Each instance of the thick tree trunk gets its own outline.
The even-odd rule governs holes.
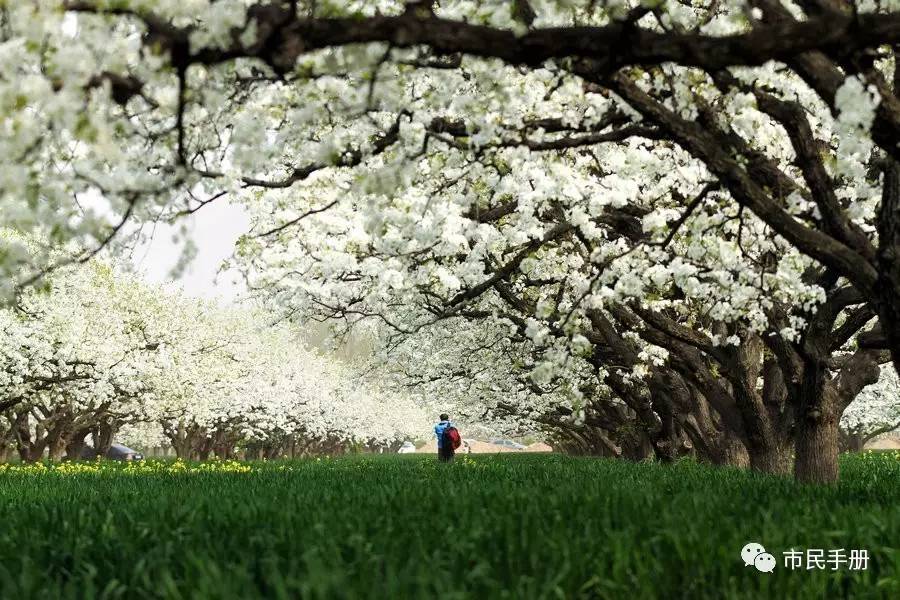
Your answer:
[[[744,443],[739,438],[726,432],[714,432],[702,430],[694,420],[687,420],[685,424],[685,429],[692,441],[700,459],[715,465],[745,468],[750,468],[750,456]]]
[[[52,461],[57,461],[61,460],[65,452],[66,446],[66,439],[62,436],[56,436],[55,438],[50,440],[47,445],[48,451],[48,458]]]
[[[805,483],[834,483],[838,481],[839,475],[838,459],[839,455],[839,443],[838,420],[834,414],[823,414],[817,417],[804,417],[798,423],[796,434],[796,451],[795,474],[798,481]]]
[[[884,286],[883,290],[879,292],[876,301],[876,305],[881,328],[887,340],[887,344],[890,350],[893,364],[895,369],[900,373],[900,275],[896,281],[887,281],[887,276],[882,276],[880,286]]]
[[[277,449],[274,443],[269,443],[264,446],[263,453],[263,458],[266,460],[270,460],[274,459],[277,455]]]
[[[622,441],[622,457],[637,462],[646,460],[655,456],[655,454],[652,442],[643,433],[640,435],[635,435],[631,436],[627,439]]]
[[[216,457],[222,460],[226,460],[230,459],[234,457],[234,451],[233,453],[234,446],[230,443],[226,442],[217,445],[214,453]]]
[[[694,395],[695,402],[692,413],[684,417],[682,421],[683,430],[690,438],[700,459],[716,465],[732,466],[743,468],[748,468],[750,464],[749,455],[745,444],[741,436],[723,426],[721,422],[717,423],[710,411],[708,402],[698,393]]]
[[[30,463],[37,462],[43,459],[45,447],[45,443],[42,441],[19,447],[19,453],[22,461]]]
[[[229,429],[217,429],[212,439],[212,451],[215,456],[222,460],[232,459],[234,456],[237,439]]]
[[[213,437],[205,437],[201,435],[198,436],[199,442],[194,446],[193,456],[197,459],[203,461],[208,460],[213,448],[214,442]]]
[[[653,449],[657,459],[666,464],[673,463],[677,457],[679,446],[679,437],[677,433],[671,397],[667,394],[658,394],[653,401],[653,407],[660,420],[660,428],[653,437]]]
[[[732,372],[730,377],[735,402],[741,412],[744,423],[747,450],[751,469],[769,474],[788,475],[791,471],[790,447],[776,421],[772,419],[764,398],[756,386],[760,376],[765,376],[764,345],[760,337],[754,335],[747,338],[739,347],[731,366]],[[764,385],[763,391],[767,391]]]
[[[839,435],[836,391],[832,385],[827,385],[825,367],[821,361],[807,360],[801,380],[795,434],[795,478],[802,483],[818,483],[822,484],[837,483],[839,476]]]
[[[179,421],[175,426],[162,422],[164,432],[169,439],[177,458],[184,460],[191,460],[196,458],[203,442],[205,439],[205,433],[202,429],[195,425],[186,425],[183,421]]]
[[[600,446],[605,451],[602,455],[614,458],[622,458],[622,448],[618,445],[602,430],[597,430],[596,436]]]
[[[101,422],[94,430],[93,434],[95,450],[98,456],[106,456],[112,444],[118,428],[112,422]]]
[[[878,262],[879,280],[873,291],[875,307],[879,317],[879,323],[888,343],[895,369],[900,373],[900,164],[895,160],[887,158],[887,165],[884,172],[883,190],[877,225],[879,236]]]
[[[32,437],[29,427],[29,417],[24,413],[17,417],[16,426],[18,431],[16,448],[19,454],[20,458],[23,462],[36,462],[42,460],[46,444],[46,439],[42,434],[42,428],[38,425],[35,429],[35,435]]]
[[[172,440],[172,445],[177,458],[184,460],[190,460],[192,452],[192,441],[189,435],[181,435]]]
[[[307,457],[310,453],[309,451],[311,442],[308,439],[300,437],[300,438],[295,437],[295,457]]]
[[[745,445],[738,439],[725,435],[717,446],[719,459],[719,464],[724,465],[745,468],[750,467],[750,458]]]
[[[789,445],[776,442],[768,442],[756,445],[751,445],[748,449],[750,468],[764,473],[778,475],[789,475],[792,471],[792,459]]]
[[[81,429],[74,434],[67,442],[65,460],[79,460],[83,458],[84,449],[87,447],[86,439],[90,432],[90,429]]]
[[[866,441],[864,436],[860,433],[856,432],[852,433],[845,433],[839,430],[839,450],[845,452],[859,452],[863,450]]]

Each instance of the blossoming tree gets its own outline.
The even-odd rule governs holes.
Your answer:
[[[24,293],[16,307],[0,310],[0,320],[5,342],[0,353],[0,372],[4,391],[0,404],[0,433],[5,451],[15,448],[24,460],[53,459],[79,457],[89,435],[98,451],[107,448],[122,427],[159,439],[160,430],[181,457],[231,456],[238,445],[290,435],[308,443],[326,439],[337,445],[358,442],[388,446],[428,430],[421,413],[402,397],[389,399],[358,379],[351,385],[348,369],[305,347],[296,328],[271,326],[272,317],[258,310],[224,308],[145,283],[118,271],[105,262],[95,261],[85,267],[60,269],[47,280],[49,290]]]
[[[878,382],[864,389],[843,415],[841,425],[845,448],[849,450],[862,450],[866,443],[880,435],[892,433],[900,429],[900,387],[895,370],[884,367]]]
[[[900,124],[893,47],[900,37],[900,16],[884,3],[825,0],[686,3],[449,1],[445,2],[181,2],[40,0],[4,8],[0,27],[4,126],[2,161],[4,220],[17,229],[40,232],[52,244],[73,238],[82,244],[67,260],[82,260],[116,240],[129,220],[173,218],[231,194],[271,215],[255,233],[257,243],[296,233],[298,223],[350,202],[366,217],[342,236],[377,234],[376,255],[344,269],[345,240],[316,239],[308,250],[328,262],[334,290],[378,268],[384,288],[439,284],[439,301],[386,326],[419,327],[424,314],[494,310],[479,304],[487,291],[512,308],[532,341],[556,312],[571,313],[562,329],[537,364],[566,362],[560,344],[583,344],[577,333],[600,290],[611,290],[622,308],[594,307],[609,324],[606,345],[619,350],[593,359],[611,362],[634,353],[614,340],[634,332],[638,358],[645,343],[671,352],[674,340],[724,368],[741,419],[724,417],[726,404],[706,377],[701,396],[719,395],[717,412],[759,449],[777,444],[782,402],[758,398],[755,371],[744,372],[712,342],[737,340],[737,352],[772,353],[793,415],[800,478],[825,482],[837,477],[834,442],[844,400],[874,372],[885,348],[900,365],[900,286],[897,165]],[[704,244],[684,242],[682,227],[704,236],[703,215],[736,262],[762,280],[759,294],[740,276],[713,288],[697,274],[722,279],[729,253],[689,255]],[[24,260],[20,246],[8,243],[2,255],[7,296],[56,264],[48,248],[40,260]],[[629,401],[655,435],[675,431],[643,410],[660,395],[643,391]],[[529,266],[545,260],[564,264],[545,278],[564,303],[549,300]],[[436,257],[409,282],[401,250]],[[444,199],[435,211],[416,182],[427,176],[441,184],[424,189]],[[324,309],[363,316],[371,307],[344,302]],[[640,241],[630,229],[634,218],[652,235]],[[855,337],[877,315],[879,323],[855,347]],[[659,262],[651,287],[637,277]],[[681,378],[696,372],[680,351]],[[684,339],[685,328],[702,328],[703,338]],[[654,377],[642,360],[628,368]],[[620,398],[633,395],[612,377]],[[607,154],[596,148],[611,143],[620,151]],[[780,302],[763,302],[773,289]],[[554,160],[531,158],[552,151]]]

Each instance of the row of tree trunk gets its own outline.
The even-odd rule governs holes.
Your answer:
[[[186,460],[207,460],[213,456],[219,459],[270,460],[299,458],[311,456],[334,456],[351,453],[366,453],[397,452],[403,440],[386,443],[373,440],[354,442],[337,435],[314,435],[301,430],[290,434],[276,432],[263,439],[245,440],[236,423],[222,423],[211,429],[189,422],[163,422],[163,431],[168,438],[177,457]]]
[[[88,446],[87,439],[91,437],[95,446],[91,453],[103,455],[108,451],[121,424],[118,420],[100,410],[76,412],[64,406],[51,410],[33,406],[24,402],[0,414],[0,461],[8,460],[15,453],[22,462],[34,462],[47,458],[54,461],[80,459]]]

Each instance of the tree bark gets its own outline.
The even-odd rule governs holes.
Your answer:
[[[790,451],[792,447],[786,442],[782,443],[776,441],[760,444],[755,447],[751,446],[748,452],[749,456],[749,464],[752,469],[768,474],[781,475],[789,475],[792,471],[792,459]]]
[[[65,460],[79,460],[83,458],[84,449],[87,447],[86,439],[90,432],[90,429],[87,428],[76,431],[68,441],[66,448]]]
[[[746,468],[750,466],[750,458],[745,445],[739,440],[725,434],[717,447],[720,460],[719,464],[734,467]]]
[[[19,450],[20,457],[23,462],[31,463],[40,461],[43,457],[44,453],[45,445],[42,441],[20,447]]]
[[[839,430],[839,447],[840,451],[853,452],[859,452],[863,450],[866,441],[863,435],[857,432],[849,433],[844,433]]]
[[[103,421],[95,429],[93,433],[95,452],[96,450],[98,456],[106,456],[112,444],[117,428],[114,424],[108,421]]]
[[[661,421],[661,426],[658,432],[653,438],[653,449],[657,459],[666,464],[670,464],[674,462],[677,456],[679,446],[676,431],[674,414],[670,398],[662,397],[658,397],[653,399],[653,406]]]
[[[53,461],[57,461],[61,460],[65,452],[66,446],[66,439],[62,436],[56,436],[52,439],[48,441],[47,447],[49,460]]]
[[[900,165],[895,157],[885,156],[885,162],[882,195],[877,222],[879,244],[877,256],[878,270],[878,282],[874,289],[874,304],[879,316],[879,322],[888,341],[894,367],[900,374]],[[894,93],[900,92],[900,61],[895,66],[893,81]],[[896,140],[892,140],[892,144],[896,145]]]
[[[826,484],[837,483],[839,476],[839,437],[836,389],[827,383],[824,363],[816,360],[807,360],[801,380],[795,435],[795,477],[799,482]]]
[[[797,480],[804,483],[837,483],[839,476],[838,459],[839,455],[838,434],[838,418],[833,414],[823,414],[819,416],[802,418],[798,423],[796,435],[796,451],[795,474]]]

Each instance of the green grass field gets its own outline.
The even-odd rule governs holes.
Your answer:
[[[445,465],[423,456],[359,457],[332,460],[199,466],[156,462],[137,467],[78,465],[55,470],[38,467],[0,468],[0,598],[462,598],[522,600],[532,598],[900,598],[900,452],[844,457],[841,485],[830,488],[800,487],[791,481],[685,462],[672,466],[541,455],[480,456]],[[781,553],[790,548],[867,549],[870,555],[867,571],[787,570]],[[744,566],[738,552],[749,541],[761,542],[779,560],[775,572],[766,574]]]

